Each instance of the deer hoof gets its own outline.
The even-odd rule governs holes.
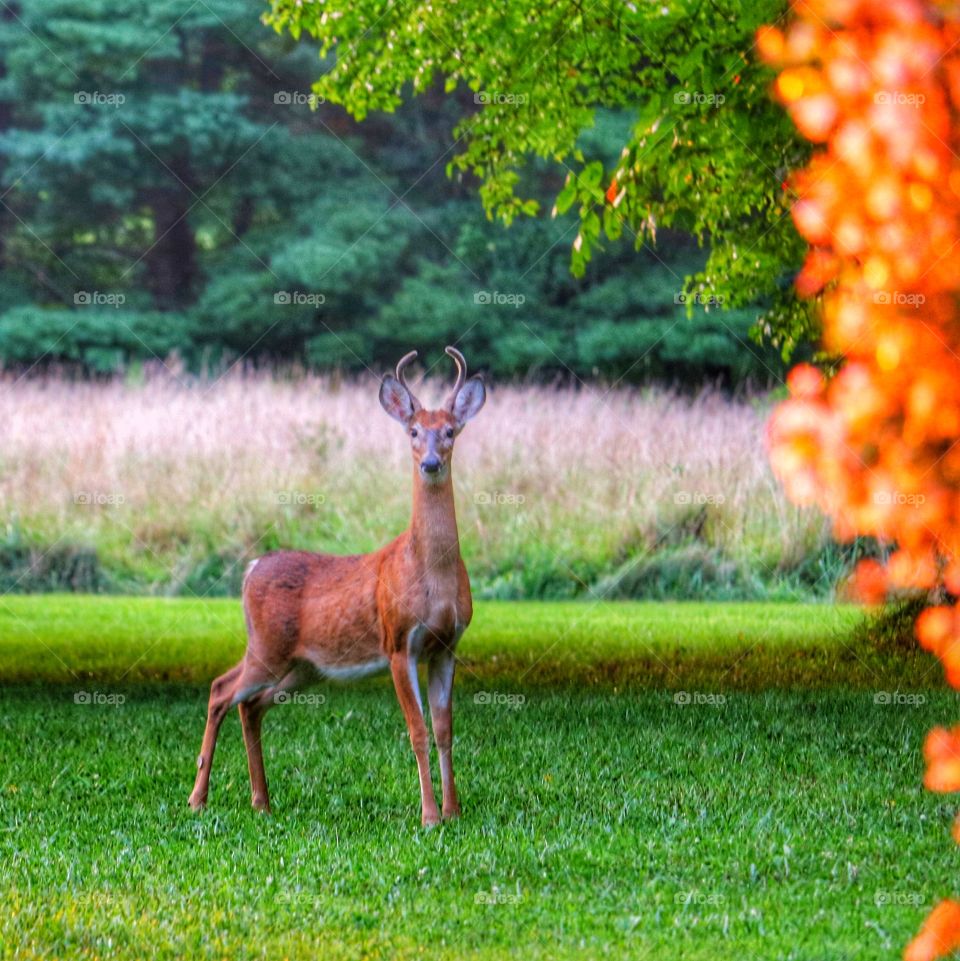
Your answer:
[[[204,810],[206,806],[206,798],[201,798],[191,795],[188,801],[189,806],[193,811],[198,813]]]
[[[440,823],[440,816],[436,813],[431,814],[424,814],[422,818],[422,826],[426,828],[430,828],[438,826]]]
[[[271,813],[269,801],[265,799],[255,798],[252,801],[252,806],[254,810],[266,815]]]
[[[448,808],[450,809],[445,808],[442,815],[444,820],[450,820],[458,818],[461,816],[461,810],[459,806]]]

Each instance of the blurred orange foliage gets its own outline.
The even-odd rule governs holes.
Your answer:
[[[843,368],[829,383],[810,365],[795,368],[788,381],[790,398],[775,411],[767,429],[771,463],[793,500],[818,505],[829,514],[840,539],[871,534],[897,547],[886,563],[864,561],[854,576],[855,589],[866,602],[881,602],[891,589],[928,590],[940,586],[956,598],[960,591],[960,155],[960,4],[925,0],[808,0],[794,3],[787,28],[763,27],[755,38],[760,55],[779,70],[774,91],[806,139],[824,146],[804,169],[788,178],[793,219],[811,248],[796,283],[800,295],[821,297],[825,349],[844,358]],[[925,610],[916,627],[920,643],[943,659],[950,684],[960,688],[960,614],[952,603]],[[946,900],[936,907],[904,954],[908,961],[928,961],[960,948],[960,903]],[[935,792],[960,790],[960,729],[936,729],[925,744],[926,786]]]

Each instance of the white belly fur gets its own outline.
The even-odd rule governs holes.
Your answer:
[[[389,669],[389,659],[382,656],[351,664],[325,662],[320,653],[314,653],[310,656],[310,663],[322,677],[332,680],[347,682],[360,679]],[[417,664],[422,651],[424,638],[428,631],[427,624],[421,622],[411,629],[408,636],[407,650],[408,656],[408,671],[419,704],[420,694],[417,672]],[[445,611],[436,611],[433,618],[440,621]],[[457,623],[456,628],[457,640],[462,632]],[[454,620],[456,624],[456,615],[454,610]]]
[[[347,682],[360,679],[386,670],[389,666],[389,660],[385,657],[380,656],[369,660],[350,664],[338,663],[332,664],[315,657],[311,657],[311,664],[323,677],[331,680]]]

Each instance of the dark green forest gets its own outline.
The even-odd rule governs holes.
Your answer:
[[[440,84],[391,113],[372,114],[361,124],[310,92],[319,71],[316,47],[279,35],[259,23],[263,8],[250,0],[162,0],[143,7],[112,0],[33,0],[3,5],[0,39],[0,360],[8,368],[108,374],[162,361],[197,371],[282,364],[378,373],[413,345],[429,351],[455,341],[487,371],[504,379],[597,377],[611,381],[766,385],[778,379],[784,367],[777,351],[750,337],[760,310],[684,303],[684,280],[702,267],[707,254],[690,235],[659,230],[655,248],[621,241],[594,255],[581,279],[570,274],[571,245],[579,227],[575,213],[552,217],[549,209],[567,174],[562,165],[539,160],[526,173],[525,192],[543,198],[544,215],[518,219],[508,228],[485,217],[471,174],[447,170],[457,144],[451,130],[479,108],[469,91],[446,94]],[[584,156],[611,165],[635,116],[602,110],[579,144]]]

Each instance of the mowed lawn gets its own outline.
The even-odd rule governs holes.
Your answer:
[[[949,836],[954,800],[922,791],[921,741],[928,727],[960,718],[959,699],[943,687],[938,663],[917,651],[884,647],[851,633],[862,617],[854,608],[768,604],[480,604],[464,641],[456,698],[456,761],[465,817],[427,832],[419,827],[415,767],[401,716],[387,678],[313,688],[308,699],[276,708],[265,721],[265,754],[275,813],[268,818],[250,811],[245,757],[235,714],[223,725],[207,811],[197,817],[187,808],[210,678],[243,653],[242,623],[237,602],[49,596],[0,598],[0,958],[514,959],[519,958],[889,958],[898,955],[933,902],[960,889],[960,856]]]

